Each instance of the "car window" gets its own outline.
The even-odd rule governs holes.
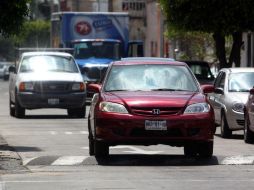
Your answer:
[[[78,72],[78,69],[73,59],[72,59],[65,57],[60,56],[44,55],[43,56],[39,55],[40,56],[33,56],[25,57],[22,61],[20,65],[20,72],[43,72],[47,71],[62,72],[74,72],[74,73]]]
[[[210,70],[210,67],[205,65],[189,65],[192,71],[198,79],[214,79],[214,77]]]
[[[147,65],[122,65],[112,66],[109,74],[106,80],[105,91],[124,90],[128,90],[133,91],[142,90],[146,91],[155,90],[176,90],[193,91],[197,91],[198,89],[197,85],[190,71],[187,67],[183,66],[155,65],[149,64]]]
[[[240,73],[231,73],[229,76],[229,89],[228,87],[229,92],[248,92],[254,85],[254,72],[242,72]]]
[[[226,76],[224,72],[220,71],[222,72],[219,72],[214,84],[215,88],[224,88],[225,79],[225,75]]]

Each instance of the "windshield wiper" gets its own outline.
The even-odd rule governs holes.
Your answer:
[[[187,91],[182,89],[177,89],[163,88],[160,88],[156,89],[150,89],[153,91]]]

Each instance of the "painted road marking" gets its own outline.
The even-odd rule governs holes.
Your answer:
[[[248,156],[240,155],[236,155],[238,156],[233,156],[224,158],[221,163],[223,165],[249,165],[254,164],[254,156],[250,156],[246,155]]]
[[[88,159],[88,156],[63,156],[61,157],[60,157],[51,164],[51,165],[58,166],[64,165],[67,166],[74,165],[78,165],[82,163],[87,157]]]
[[[61,134],[70,135],[88,135],[88,131],[67,131],[59,133],[60,132],[54,131],[49,131],[49,134],[52,135],[57,135]]]

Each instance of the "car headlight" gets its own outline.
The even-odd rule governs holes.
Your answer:
[[[21,82],[19,85],[19,91],[22,91],[20,92],[25,91],[33,91],[34,90],[34,86],[32,82]]]
[[[184,114],[200,113],[206,113],[210,111],[210,105],[207,103],[194,103],[196,104],[192,104],[188,106],[187,107],[184,112]]]
[[[100,110],[104,112],[111,112],[122,113],[126,113],[124,114],[128,113],[127,109],[122,105],[117,103],[107,102],[101,102],[100,105]]]
[[[72,86],[72,90],[75,91],[84,91],[85,89],[85,84],[82,82],[78,82],[80,83],[74,83]]]
[[[232,107],[232,110],[236,112],[244,113],[244,104],[242,103],[234,103]]]

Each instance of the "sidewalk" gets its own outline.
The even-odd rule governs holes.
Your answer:
[[[10,147],[4,138],[0,135],[0,174],[2,174],[12,172],[17,172],[17,170],[21,170],[25,168],[23,167],[22,166],[22,161],[19,155],[15,152],[14,148]]]

